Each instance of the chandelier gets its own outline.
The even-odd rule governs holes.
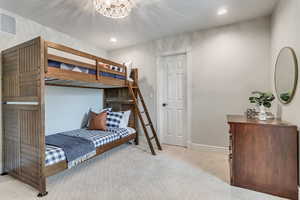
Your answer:
[[[114,18],[116,19],[123,18],[127,17],[130,13],[134,5],[133,0],[94,0],[94,4],[96,11],[103,15],[104,16],[110,18]]]

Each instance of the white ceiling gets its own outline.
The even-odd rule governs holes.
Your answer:
[[[119,20],[108,19],[95,12],[93,8],[93,0],[4,0],[0,0],[0,7],[28,18],[82,40],[96,45],[104,49],[109,50],[115,49],[175,34],[218,26],[254,18],[264,16],[271,14],[277,0],[136,0],[137,4],[129,17]],[[228,14],[223,16],[217,16],[217,10],[225,6],[228,10]],[[116,37],[118,42],[113,44],[108,40],[112,37]]]

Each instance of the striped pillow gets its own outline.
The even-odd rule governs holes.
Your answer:
[[[119,128],[121,123],[124,116],[124,112],[113,112],[109,111],[107,116],[106,123],[107,127],[110,128]]]

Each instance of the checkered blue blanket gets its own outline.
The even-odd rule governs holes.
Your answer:
[[[62,133],[58,133],[60,134],[57,134],[46,136],[46,140],[45,140],[47,145],[56,146],[61,148],[64,150],[66,158],[68,162],[68,167],[69,169],[90,158],[96,155],[96,149],[94,144],[91,140],[81,137],[74,137],[74,136]]]
[[[45,165],[47,166],[55,164],[61,161],[66,160],[65,152],[61,148],[49,145],[46,145],[45,160]]]
[[[135,133],[135,130],[131,128],[110,128],[106,131],[97,131],[91,130],[81,129],[65,132],[63,134],[71,136],[81,137],[92,141],[94,144],[96,148],[104,145],[111,142],[130,135],[131,134]],[[52,165],[64,160],[66,160],[65,152],[61,148],[49,145],[46,145],[45,160],[46,167],[47,166]]]

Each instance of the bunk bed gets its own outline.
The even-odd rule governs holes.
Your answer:
[[[128,71],[126,66],[109,60],[86,53],[58,44],[43,40],[41,37],[32,40],[3,51],[1,55],[2,57],[2,77],[3,125],[3,175],[7,173],[12,176],[32,186],[38,190],[40,197],[46,195],[46,178],[69,168],[62,150],[56,147],[45,144],[45,107],[44,102],[46,85],[55,86],[87,88],[104,89],[104,99],[103,106],[110,107],[115,111],[131,110],[128,131],[126,135],[119,134],[115,135],[109,134],[109,140],[102,137],[98,138],[94,141],[96,149],[96,153],[93,157],[101,154],[113,148],[133,140],[138,145],[138,135],[136,131],[137,117],[137,109],[130,97],[128,90],[128,85],[135,90],[138,78],[138,72],[136,68],[131,71],[131,80],[128,80]],[[56,153],[58,159],[48,160]]]

